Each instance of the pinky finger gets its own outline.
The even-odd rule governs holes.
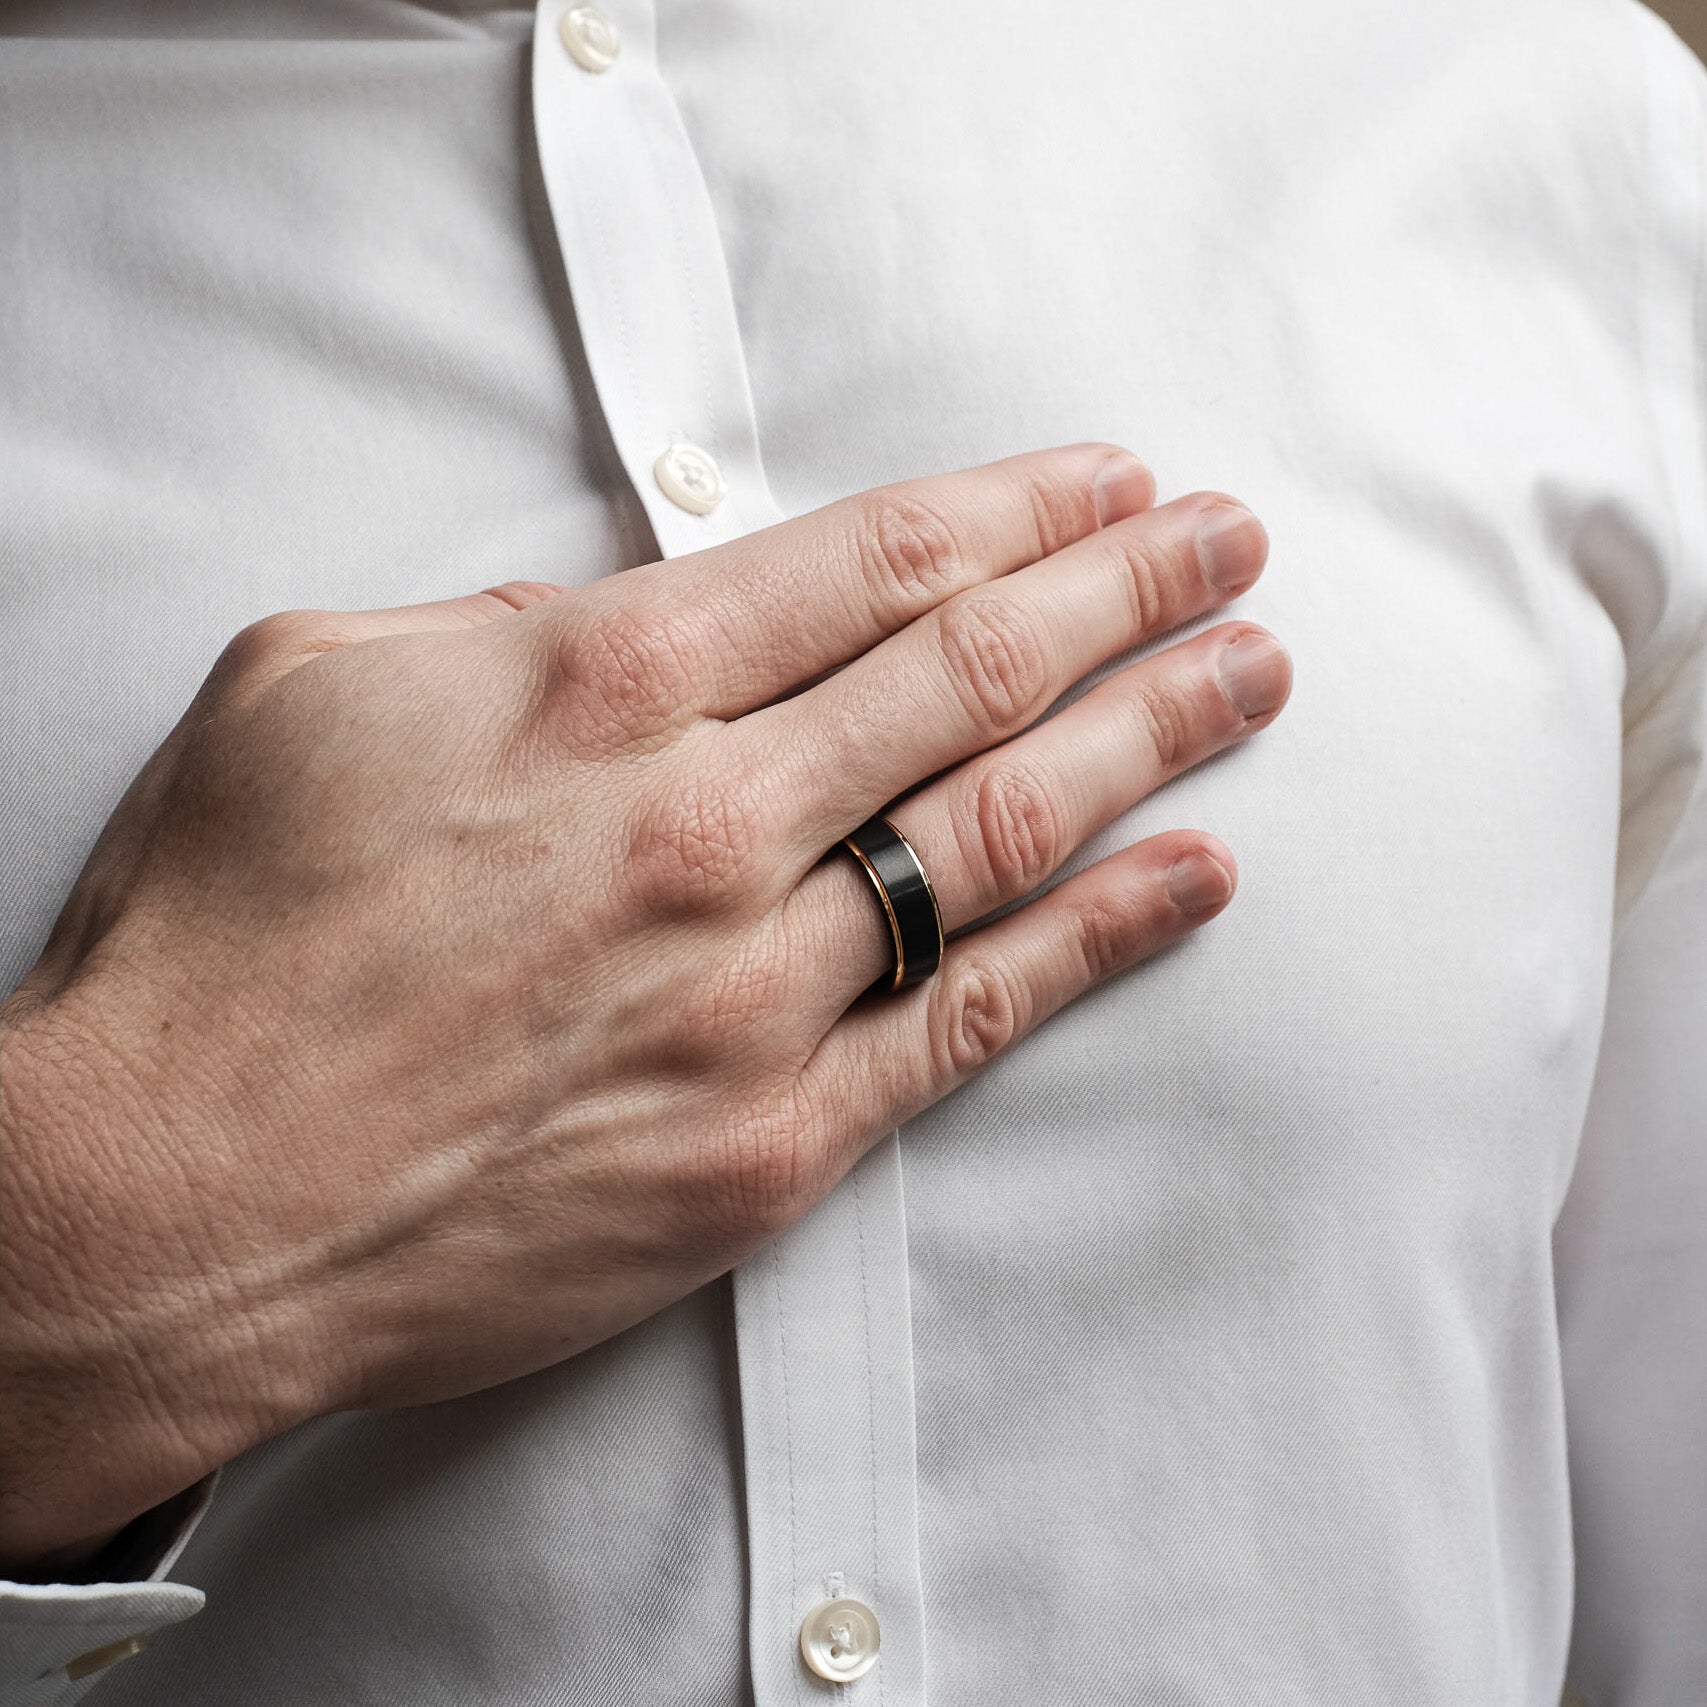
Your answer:
[[[849,1167],[866,1145],[980,1073],[997,1056],[1083,992],[1195,930],[1225,908],[1236,888],[1237,866],[1222,842],[1199,831],[1161,834],[1108,857],[1031,904],[949,944],[938,972],[928,983],[902,995],[857,1004],[825,1037],[804,1070],[802,1088],[818,1106],[846,1108],[850,1153],[838,1160]]]

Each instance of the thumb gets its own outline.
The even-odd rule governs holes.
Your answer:
[[[323,654],[381,638],[421,633],[466,630],[490,625],[561,594],[564,588],[544,582],[514,581],[479,592],[439,601],[387,609],[352,611],[292,610],[263,618],[242,631],[226,647],[209,679],[208,688],[219,696],[256,694],[300,665]]]
[[[468,628],[486,625],[560,595],[565,589],[553,584],[529,581],[512,581],[483,591],[434,602],[378,610],[314,614],[324,622],[324,631],[315,651],[392,635]]]

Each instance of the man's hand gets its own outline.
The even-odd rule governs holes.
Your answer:
[[[1232,857],[1203,833],[1166,833],[1103,860],[1026,908],[952,941],[934,981],[893,999],[855,1001],[888,962],[888,930],[841,837],[927,778],[893,813],[931,871],[950,932],[1032,891],[1087,837],[1174,773],[1264,725],[1289,691],[1285,652],[1248,623],[1214,629],[1115,674],[1051,720],[1038,716],[1099,662],[1218,604],[1260,573],[1266,540],[1248,512],[1212,493],[1153,508],[1150,476],[1124,452],[1084,445],[871,493],[695,557],[638,568],[574,593],[529,584],[401,611],[274,616],[239,635],[106,827],[36,969],[7,1003],[2,1530],[9,1562],[25,1568],[89,1545],[249,1446],[325,1410],[445,1399],[570,1357],[727,1270],[819,1200],[877,1138],[963,1081],[1066,1001],[1210,918],[1233,894]]]

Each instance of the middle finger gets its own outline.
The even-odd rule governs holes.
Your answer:
[[[1235,596],[1256,580],[1267,554],[1267,535],[1251,512],[1222,494],[1200,492],[1119,524],[1000,581],[957,595],[807,692],[739,719],[730,732],[750,744],[778,799],[791,801],[792,850],[801,873],[830,845],[920,780],[1022,731],[1071,685],[1105,660]]]

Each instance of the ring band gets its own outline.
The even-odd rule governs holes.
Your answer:
[[[912,845],[888,819],[877,815],[843,839],[871,881],[888,921],[895,952],[895,967],[872,984],[872,991],[894,992],[928,978],[939,966],[943,950],[943,928],[940,910],[930,878]]]

